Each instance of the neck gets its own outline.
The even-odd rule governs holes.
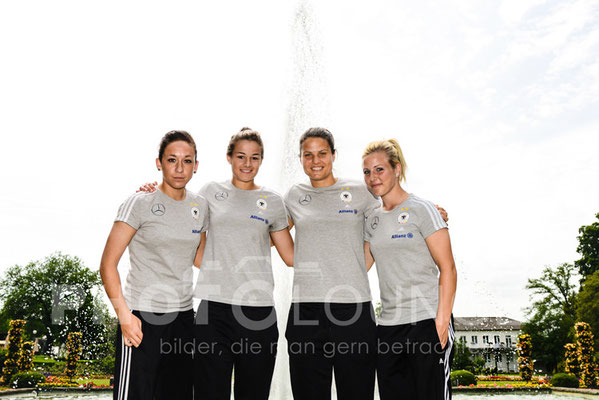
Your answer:
[[[409,197],[409,193],[402,188],[398,182],[390,191],[381,197],[383,204],[383,208],[388,211],[393,209],[403,202]]]
[[[159,190],[163,193],[177,201],[180,201],[185,199],[186,192],[186,188],[177,189],[170,186],[163,181],[163,182],[158,185]]]
[[[231,181],[233,185],[234,186],[239,189],[244,190],[254,190],[260,188],[255,184],[253,178],[251,181],[245,182],[240,180],[233,176]]]
[[[330,175],[325,178],[321,180],[314,180],[310,179],[310,182],[313,187],[329,187],[333,185],[337,182],[337,180],[332,173]]]

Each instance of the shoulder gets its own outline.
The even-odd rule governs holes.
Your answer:
[[[266,196],[267,199],[270,200],[283,203],[284,199],[282,195],[278,192],[268,187],[264,186],[263,186],[260,191],[260,195]]]
[[[135,204],[144,204],[152,202],[157,198],[159,192],[157,190],[151,193],[147,192],[139,192],[135,193],[127,198],[126,200],[122,202],[123,205],[127,204],[131,206]]]
[[[284,196],[285,201],[287,201],[291,198],[306,190],[307,189],[302,186],[306,186],[303,184],[293,184],[287,191]]]
[[[436,206],[430,201],[419,197],[415,195],[411,195],[408,199],[407,204],[415,211],[421,211],[428,212],[437,211]]]

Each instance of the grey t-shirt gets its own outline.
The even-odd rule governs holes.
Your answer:
[[[382,208],[376,210],[367,218],[365,226],[366,240],[370,242],[370,248],[375,260],[379,279],[382,310],[378,323],[382,325],[395,325],[411,323],[435,317],[438,307],[439,271],[431,255],[425,240],[432,233],[447,227],[436,207],[429,201],[421,199],[411,194],[405,201],[392,210],[386,211]]]
[[[371,297],[364,257],[364,217],[381,203],[370,193],[362,182],[339,179],[336,183],[329,187],[313,187],[310,183],[296,184],[286,193],[285,200],[288,211],[295,227],[293,302],[317,302],[356,303],[370,301]]]
[[[192,309],[192,270],[195,255],[200,242],[201,233],[207,229],[209,221],[208,205],[205,199],[187,190],[185,200],[177,201],[158,190],[152,193],[136,193],[124,202],[120,207],[115,221],[122,221],[137,230],[129,244],[130,270],[127,276],[124,295],[130,309],[158,313],[181,311]]]
[[[202,263],[193,297],[231,304],[249,306],[273,306],[274,281],[271,262],[270,232],[286,229],[289,225],[287,219],[285,206],[281,196],[272,190],[263,187],[256,190],[243,190],[235,187],[231,181],[219,183],[214,182],[206,184],[199,193],[206,198],[209,205],[211,222]]]

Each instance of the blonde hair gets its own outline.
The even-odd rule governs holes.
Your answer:
[[[406,180],[405,172],[407,168],[407,165],[400,146],[398,142],[394,139],[390,139],[386,140],[374,141],[369,143],[364,152],[362,158],[379,151],[384,152],[387,156],[388,162],[394,170],[398,164],[402,167],[397,181],[401,182]]]

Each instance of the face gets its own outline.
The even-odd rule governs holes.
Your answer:
[[[395,168],[392,168],[388,160],[386,153],[381,151],[377,151],[366,156],[363,160],[363,170],[365,182],[371,192],[376,196],[384,196],[392,190],[398,182],[397,177],[402,167],[398,164]]]
[[[260,145],[256,142],[251,140],[240,140],[235,145],[231,156],[227,155],[227,159],[231,166],[234,178],[243,182],[251,182],[258,173],[262,160]]]
[[[332,173],[333,163],[335,159],[335,154],[333,154],[329,145],[328,141],[322,138],[307,138],[302,145],[300,157],[305,174],[313,181],[317,181],[324,180],[331,177]]]
[[[192,177],[194,172],[197,170],[198,163],[195,159],[195,153],[193,147],[188,143],[184,141],[176,141],[167,145],[161,160],[157,158],[156,163],[157,167],[162,170],[163,180],[167,185],[175,189],[182,189]]]

